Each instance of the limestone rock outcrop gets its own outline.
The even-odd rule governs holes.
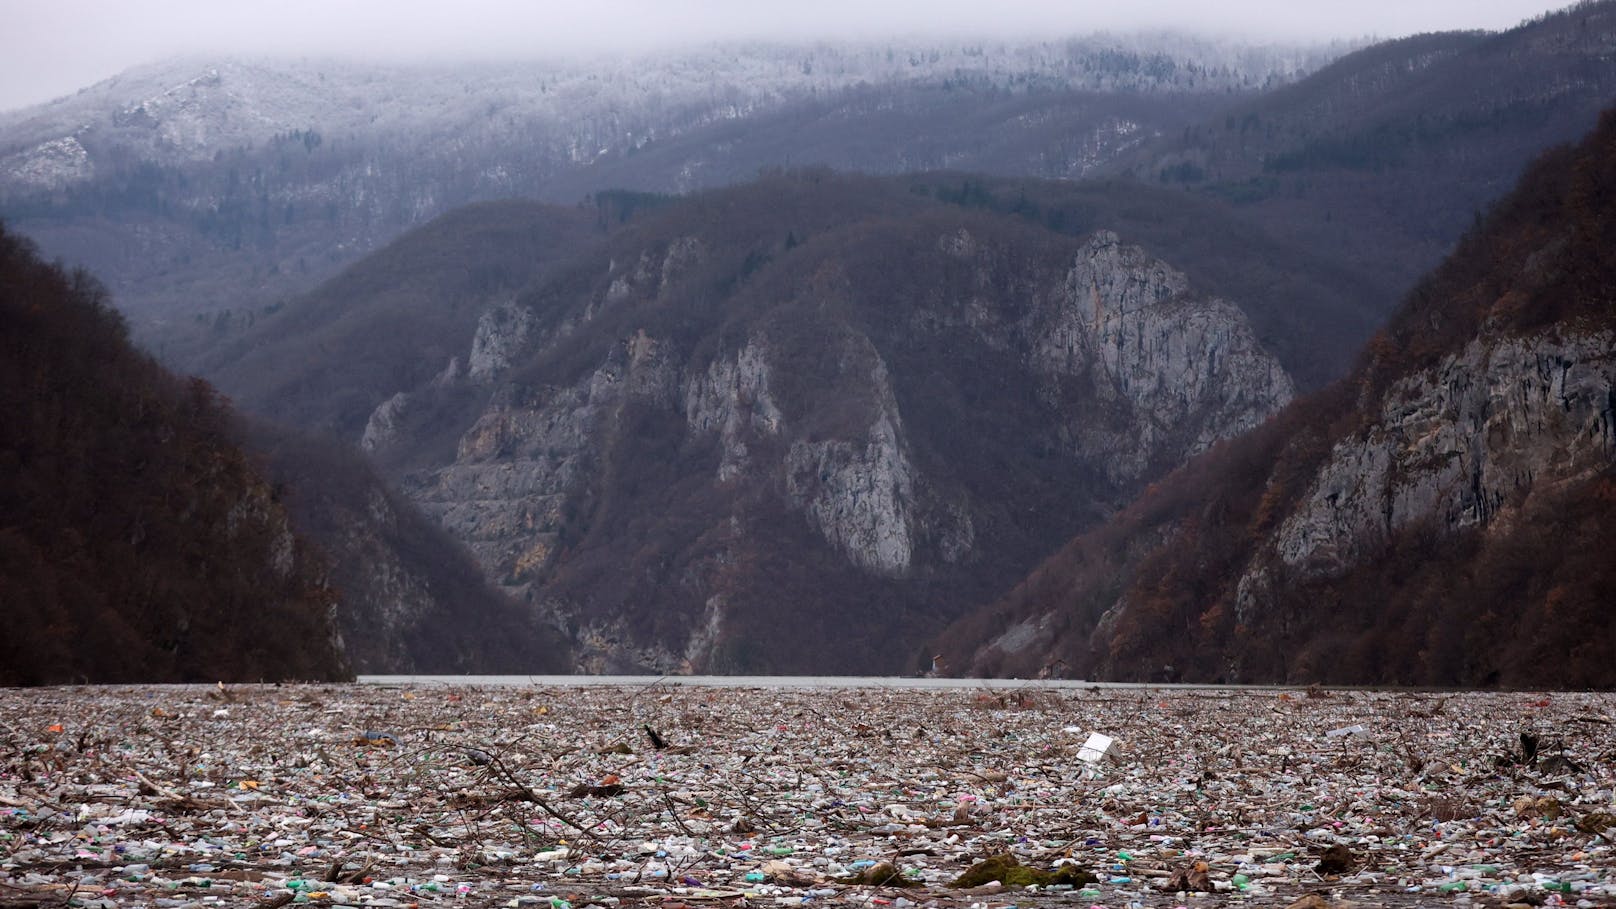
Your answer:
[[[1179,462],[1206,449],[1212,442],[1252,428],[1289,401],[1296,393],[1291,378],[1256,338],[1245,314],[1230,302],[1194,294],[1185,276],[1137,247],[1125,246],[1113,232],[1101,231],[1085,244],[1067,275],[1059,305],[1035,321],[1032,337],[1035,363],[1049,376],[1079,377],[1089,384],[1097,401],[1121,417],[1072,425],[1073,440],[1087,455],[1102,460],[1114,481],[1135,480],[1155,461]]]
[[[1235,305],[1196,293],[1187,277],[1108,232],[1055,246],[1033,271],[1014,272],[1013,246],[979,227],[947,229],[920,250],[957,263],[958,276],[925,275],[918,282],[938,305],[910,311],[915,333],[888,334],[852,314],[828,314],[833,301],[864,299],[869,275],[860,259],[829,258],[804,281],[775,286],[766,298],[789,302],[736,311],[737,336],[678,339],[678,325],[619,321],[624,313],[698,304],[688,279],[719,244],[689,234],[615,254],[581,306],[549,321],[523,301],[503,302],[482,314],[461,382],[489,388],[485,404],[459,438],[452,461],[409,473],[408,493],[475,554],[489,575],[569,629],[584,668],[674,671],[720,667],[748,625],[737,613],[756,612],[757,564],[803,557],[735,530],[774,510],[786,523],[772,526],[849,582],[924,585],[995,558],[980,529],[1005,520],[999,503],[960,477],[976,467],[948,463],[949,425],[932,412],[915,428],[906,411],[918,405],[907,370],[955,367],[917,356],[918,346],[945,335],[1002,359],[1012,371],[997,380],[1038,403],[1050,424],[1026,426],[1024,439],[1120,490],[1262,420],[1292,396],[1292,383]],[[623,332],[585,371],[542,384],[507,378],[562,356],[604,324]],[[365,438],[396,438],[403,392],[378,407]],[[662,527],[683,525],[692,538],[657,543]],[[641,614],[647,597],[670,599],[654,619]],[[644,558],[639,577],[601,580]],[[990,442],[1007,455],[1024,444],[1008,436]]]
[[[1354,565],[1401,529],[1426,522],[1448,532],[1488,523],[1509,500],[1539,483],[1552,484],[1602,468],[1616,460],[1616,432],[1611,405],[1616,391],[1616,336],[1608,332],[1572,333],[1556,331],[1489,344],[1476,340],[1438,366],[1398,381],[1381,404],[1378,420],[1364,433],[1336,444],[1305,502],[1281,527],[1274,544],[1284,564],[1310,575],[1335,573]]]

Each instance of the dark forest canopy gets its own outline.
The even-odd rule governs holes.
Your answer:
[[[338,595],[326,582],[326,565],[292,530],[277,495],[239,446],[231,412],[207,382],[172,376],[129,344],[124,324],[93,277],[41,262],[28,242],[0,228],[0,616],[0,683],[342,679],[349,675],[332,620]]]

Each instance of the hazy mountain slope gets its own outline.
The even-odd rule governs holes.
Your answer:
[[[1229,100],[1229,96],[1203,92],[1020,90],[948,80],[943,83],[862,85],[828,95],[795,100],[745,118],[716,122],[644,147],[631,156],[603,158],[570,174],[560,175],[547,191],[562,198],[568,189],[580,195],[604,186],[663,191],[715,187],[753,179],[760,169],[821,165],[867,173],[894,173],[946,169],[1078,180],[1151,139],[1175,133]]]
[[[331,584],[341,596],[336,618],[348,662],[357,673],[562,673],[570,665],[566,646],[554,629],[539,623],[531,610],[495,592],[465,548],[388,485],[353,448],[263,424],[250,427],[250,443],[255,455],[265,460],[265,472],[282,491],[294,526],[329,555]]]
[[[263,324],[245,340],[224,344],[203,363],[203,371],[265,418],[317,430],[338,432],[353,441],[378,402],[400,389],[415,387],[446,371],[466,370],[478,318],[493,303],[509,299],[541,275],[599,238],[598,212],[520,202],[500,202],[468,207],[444,216],[408,234],[307,295],[264,317]]]
[[[959,623],[942,640],[953,672],[1027,675],[1044,671],[1099,678],[1142,678],[1167,672],[1191,679],[1588,686],[1616,684],[1616,620],[1608,606],[1616,585],[1616,510],[1616,140],[1616,116],[1608,114],[1580,146],[1545,156],[1440,269],[1421,283],[1347,380],[1294,404],[1260,430],[1218,448],[1167,479],[1109,524],[1071,543],[998,604]]]
[[[1381,324],[1382,277],[1356,273],[1325,252],[1307,247],[1243,219],[1220,201],[1122,180],[1051,181],[985,177],[980,175],[935,173],[911,175],[893,184],[956,206],[1006,213],[1064,234],[1079,236],[1107,228],[1125,235],[1190,273],[1200,288],[1240,303],[1265,347],[1272,351],[1302,388],[1315,388],[1345,373],[1354,347]]]
[[[206,374],[256,413],[355,441],[386,431],[393,420],[435,424],[444,432],[434,452],[448,452],[469,423],[473,400],[447,392],[456,376],[489,368],[471,363],[474,356],[496,362],[501,351],[474,343],[479,330],[501,337],[500,321],[520,312],[508,306],[545,277],[582,271],[574,259],[592,257],[598,270],[609,267],[608,235],[663,209],[690,206],[677,197],[603,192],[589,212],[525,203],[484,204],[449,213],[352,267],[341,277],[267,315],[239,339],[222,345]],[[798,244],[826,230],[867,219],[954,207],[1005,214],[1073,238],[1114,229],[1189,271],[1197,287],[1240,302],[1263,344],[1304,387],[1316,386],[1345,370],[1351,345],[1375,328],[1374,284],[1235,218],[1217,201],[1187,198],[1171,190],[1116,183],[1013,180],[941,173],[870,179],[817,173],[782,176],[754,184],[743,193],[747,205],[772,209],[764,218]],[[743,228],[718,240],[758,266],[775,252]],[[381,407],[389,398],[435,378],[443,393],[429,410],[418,396],[409,411]],[[822,198],[770,194],[812,179]],[[504,333],[514,336],[535,330],[528,320]],[[551,296],[584,292],[576,286]]]
[[[9,631],[0,647],[0,679],[8,683],[85,679],[145,681],[339,677],[352,670],[371,672],[555,671],[566,665],[566,646],[526,608],[494,593],[464,548],[390,489],[355,452],[264,426],[244,427],[203,380],[174,378],[128,344],[123,324],[94,280],[41,265],[24,240],[0,234],[0,306],[4,306],[4,394],[0,394],[0,599]],[[473,230],[458,239],[474,242],[487,236]],[[501,208],[485,210],[492,230]],[[476,270],[469,278],[486,282],[490,273]]]
[[[1157,130],[1176,130],[1189,114],[1185,98],[1214,101],[1288,80],[1330,59],[1331,51],[1244,47],[1163,35],[1139,40],[1111,37],[1017,45],[984,43],[717,47],[689,53],[560,64],[392,68],[313,61],[189,61],[138,70],[40,108],[0,116],[0,212],[54,254],[102,272],[144,336],[169,342],[168,355],[181,357],[208,340],[202,329],[240,327],[285,296],[312,286],[364,253],[444,210],[473,201],[522,196],[571,204],[588,192],[622,185],[673,192],[753,176],[760,167],[819,162],[842,167],[908,167],[919,161],[1036,167],[1039,174],[1068,175]],[[905,152],[882,149],[901,110]],[[791,141],[797,155],[762,136],[751,124]],[[978,127],[992,126],[992,148],[984,148]]]
[[[0,638],[0,684],[90,681],[193,681],[342,678],[348,674],[332,619],[337,596],[326,584],[324,563],[294,534],[273,490],[238,447],[230,413],[203,381],[173,378],[129,344],[122,322],[92,279],[44,265],[25,241],[0,231],[0,513],[0,610],[6,631]]]
[[[807,172],[667,201],[624,223],[514,296],[497,295],[456,313],[464,346],[414,365],[413,384],[375,388],[337,412],[321,405],[349,374],[386,375],[387,363],[338,365],[309,382],[290,370],[261,406],[311,418],[351,440],[365,439],[414,500],[471,547],[488,574],[569,630],[585,668],[895,671],[912,666],[924,637],[970,601],[990,597],[1068,535],[1100,519],[1142,483],[1218,438],[1254,424],[1290,397],[1292,382],[1239,307],[1202,292],[1191,279],[1112,234],[1065,235],[1033,221],[941,201],[923,183]],[[390,290],[377,284],[373,295],[321,297],[336,321],[352,309],[385,330]],[[268,325],[240,363],[301,362]],[[1238,231],[1224,236],[1228,255],[1239,255]],[[453,277],[439,286],[463,300]]]
[[[1232,200],[1255,222],[1315,249],[1332,251],[1338,261],[1384,280],[1390,302],[1399,298],[1420,274],[1434,267],[1485,207],[1513,186],[1524,166],[1543,149],[1584,135],[1616,92],[1616,2],[1585,2],[1502,33],[1457,33],[1425,35],[1373,46],[1349,55],[1299,81],[1235,105],[1145,149],[1125,163],[1139,177]]]

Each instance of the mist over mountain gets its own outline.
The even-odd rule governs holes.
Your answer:
[[[1581,138],[1616,94],[1616,4],[1586,1],[1501,33],[1459,32],[1422,35],[1360,49],[1295,83],[1238,103],[1176,135],[1150,144],[1127,162],[1127,170],[1141,179],[1229,200],[1247,217],[1314,248],[1330,248],[1356,271],[1380,275],[1394,301],[1450,251],[1456,238],[1517,180],[1527,162],[1547,147]]]
[[[315,61],[183,61],[138,69],[51,104],[0,116],[0,213],[50,252],[103,274],[140,335],[179,359],[208,342],[208,331],[238,331],[293,292],[307,289],[364,253],[441,212],[472,201],[524,196],[571,205],[593,191],[622,187],[674,193],[753,178],[760,168],[816,164],[889,171],[953,167],[1077,177],[1148,137],[1178,130],[1206,103],[1291,80],[1331,59],[1330,48],[1255,47],[1161,35],[1012,44],[1001,42],[790,46],[753,44],[571,64],[384,66]]]
[[[810,45],[750,44],[553,64],[380,66],[313,60],[201,60],[144,67],[38,108],[0,115],[0,214],[48,252],[103,275],[139,337],[172,363],[194,369],[197,355],[411,227],[465,202],[522,196],[570,205],[602,189],[680,192],[754,179],[761,169],[822,165],[870,173],[944,169],[1058,179],[1127,174],[1223,200],[1265,230],[1304,237],[1313,250],[1378,283],[1383,314],[1538,150],[1586,131],[1612,83],[1608,2],[1581,6],[1504,33],[1449,33],[1378,45],[1334,62],[1350,45],[1303,48],[1237,44],[1167,34],[1014,44],[992,40]]]

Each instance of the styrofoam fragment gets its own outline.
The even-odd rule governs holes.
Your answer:
[[[1091,733],[1079,752],[1078,759],[1093,764],[1109,759],[1114,760],[1118,758],[1115,748],[1115,739],[1097,732]]]

